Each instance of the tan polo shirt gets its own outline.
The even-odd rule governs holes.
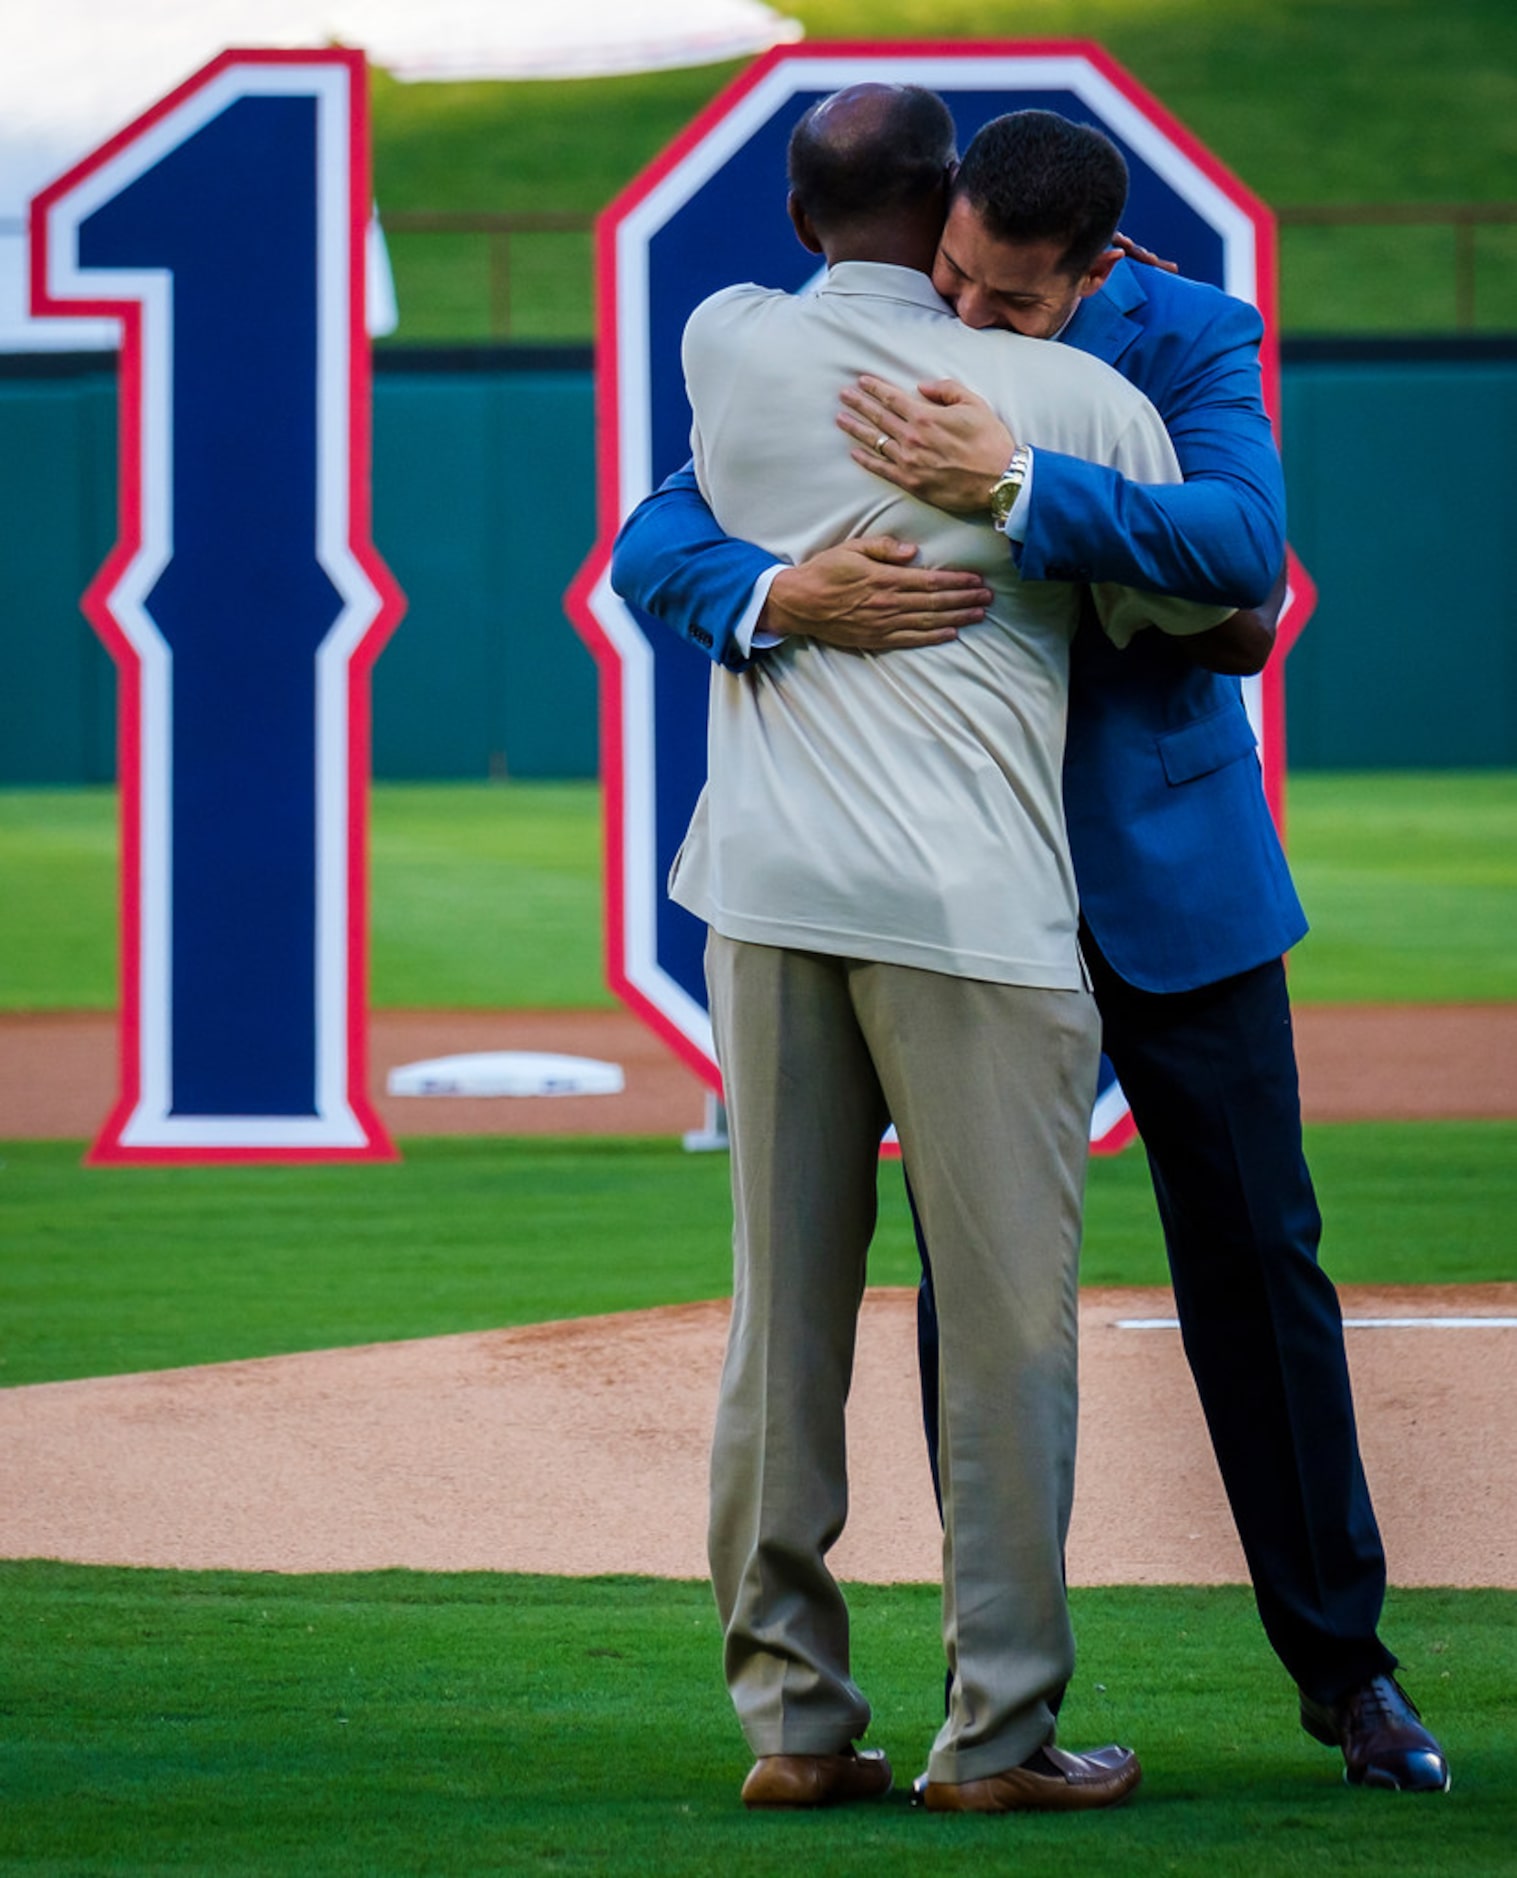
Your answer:
[[[799,297],[745,285],[711,297],[690,317],[684,351],[696,476],[722,528],[793,562],[853,535],[887,532],[920,544],[926,563],[981,572],[995,597],[987,619],[944,646],[874,655],[844,652],[810,640],[787,640],[741,673],[713,670],[709,730],[709,780],[670,876],[670,895],[731,939],[895,962],[990,981],[1058,988],[1079,987],[1075,887],[1064,834],[1061,783],[1069,642],[1077,623],[1080,588],[1020,581],[1005,541],[986,521],[952,517],[908,497],[854,464],[834,419],[838,391],[864,371],[906,384],[952,375],[997,408],[1019,440],[1111,465],[1138,482],[1179,481],[1174,451],[1153,405],[1107,365],[1065,346],[962,327],[921,273],[889,266],[849,262],[832,269],[817,292]],[[1225,610],[1102,588],[1098,600],[1108,629],[1119,642],[1155,616],[1166,631],[1201,631],[1225,617]]]

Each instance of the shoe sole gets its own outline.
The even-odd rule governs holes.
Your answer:
[[[1089,1785],[1076,1786],[1048,1781],[1047,1786],[1029,1790],[1021,1784],[1005,1790],[998,1803],[980,1807],[933,1805],[930,1787],[921,1802],[927,1811],[938,1813],[973,1813],[985,1816],[1025,1812],[1055,1813],[1108,1809],[1125,1803],[1141,1784],[1142,1774],[1140,1769],[1132,1779],[1122,1784],[1115,1792],[1095,1794]]]
[[[1450,1792],[1452,1782],[1451,1773],[1446,1772],[1441,1786],[1407,1786],[1377,1769],[1369,1769],[1357,1780],[1352,1777],[1349,1770],[1344,1768],[1344,1783],[1352,1787],[1377,1791],[1444,1793]]]
[[[743,1804],[750,1811],[817,1811],[848,1805],[877,1803],[887,1797],[892,1789],[886,1788],[881,1790],[854,1794],[830,1795],[814,1801],[790,1800],[744,1799]]]

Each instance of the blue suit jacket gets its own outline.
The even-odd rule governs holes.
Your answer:
[[[1307,928],[1265,802],[1259,765],[1238,681],[1196,668],[1155,632],[1142,633],[1120,653],[1095,629],[1085,628],[1074,641],[1064,786],[1071,845],[1085,918],[1108,961],[1129,982],[1155,992],[1193,989],[1280,956]],[[1167,422],[1186,481],[1170,487],[1133,486],[1103,467],[1040,449],[1036,454],[1029,524],[1018,562],[1024,578],[1104,580],[1226,604],[1255,605],[1266,596],[1284,557],[1284,499],[1280,463],[1260,393],[1258,313],[1213,288],[1123,261],[1100,290],[1084,300],[1062,339],[1106,360],[1147,394]],[[615,590],[730,667],[745,664],[731,638],[771,554],[720,533],[687,468],[671,478],[627,519],[612,556]]]

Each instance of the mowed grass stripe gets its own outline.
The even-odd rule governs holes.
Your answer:
[[[602,966],[600,791],[592,782],[377,786],[372,794],[372,1002],[387,1008],[609,1008]],[[1292,993],[1299,1002],[1484,1002],[1517,999],[1517,772],[1305,773],[1290,784],[1290,854],[1314,929],[1291,957]],[[116,999],[115,796],[113,791],[0,791],[0,1010],[112,1008]]]
[[[55,1873],[474,1874],[483,1872],[912,1874],[1012,1868],[1024,1878],[1080,1871],[1177,1871],[1254,1877],[1332,1871],[1466,1875],[1508,1869],[1517,1826],[1517,1721],[1508,1698],[1517,1659],[1517,1593],[1395,1593],[1386,1622],[1412,1686],[1450,1751],[1456,1784],[1446,1800],[1347,1791],[1337,1758],[1298,1731],[1291,1685],[1267,1650],[1245,1590],[1105,1589],[1072,1595],[1082,1663],[1060,1723],[1069,1745],[1123,1738],[1140,1746],[1147,1780],[1131,1805],[1110,1813],[1067,1818],[937,1819],[908,1809],[902,1795],[876,1808],[765,1818],[744,1813],[736,1789],[749,1760],[721,1687],[716,1619],[704,1584],[387,1573],[323,1578],[148,1572],[26,1563],[0,1566],[5,1729],[0,1734],[0,1860],[6,1870]],[[935,1588],[852,1587],[855,1671],[875,1706],[870,1739],[890,1751],[902,1789],[923,1762],[940,1712],[942,1678]]]
[[[0,1148],[0,1379],[9,1385],[212,1362],[585,1316],[725,1296],[731,1287],[731,1220],[726,1157],[686,1155],[675,1142],[451,1138],[407,1140],[401,1163],[381,1166],[86,1169],[78,1143],[9,1143]],[[1308,1144],[1327,1220],[1324,1261],[1340,1284],[1488,1283],[1517,1277],[1509,1222],[1517,1211],[1517,1122],[1328,1125],[1309,1130]],[[1166,1270],[1145,1163],[1139,1151],[1091,1163],[1083,1274],[1087,1285],[1163,1284]],[[898,1165],[885,1164],[871,1282],[911,1285],[919,1271]]]

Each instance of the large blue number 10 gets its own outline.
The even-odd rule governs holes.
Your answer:
[[[122,318],[120,539],[83,603],[119,664],[123,861],[121,1097],[94,1150],[94,1159],[350,1158],[392,1153],[364,1092],[364,837],[370,665],[402,604],[368,537],[369,385],[362,284],[368,189],[362,56],[332,53],[226,53],[40,196],[33,206],[33,307],[40,313],[110,312]]]

